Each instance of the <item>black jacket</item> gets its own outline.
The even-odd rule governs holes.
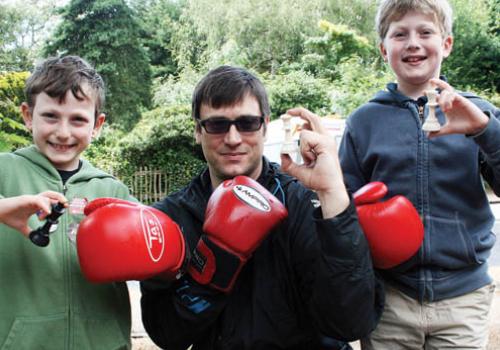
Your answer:
[[[243,268],[231,293],[227,295],[195,282],[187,275],[172,283],[156,280],[141,282],[142,298],[142,318],[146,330],[156,344],[169,350],[184,349],[193,344],[193,349],[319,349],[322,335],[349,341],[360,338],[375,328],[383,307],[383,294],[373,270],[367,243],[358,223],[355,209],[352,204],[336,218],[323,220],[316,196],[294,179],[279,172],[278,166],[264,159],[263,171],[258,181],[286,205],[289,217],[269,234]],[[212,190],[207,170],[181,191],[171,195],[154,206],[168,214],[181,228],[190,247],[195,247],[201,234],[206,204]]]

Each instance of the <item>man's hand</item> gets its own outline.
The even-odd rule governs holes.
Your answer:
[[[489,119],[478,107],[466,98],[456,93],[452,87],[447,83],[439,79],[431,79],[431,83],[435,86],[441,89],[441,91],[437,98],[437,102],[442,111],[444,112],[447,118],[447,122],[442,127],[439,131],[431,132],[428,135],[430,138],[449,134],[467,134],[471,135],[476,134],[483,130],[486,126]]]
[[[24,195],[0,199],[0,222],[1,222],[19,231],[27,237],[32,229],[28,225],[28,220],[33,214],[37,214],[39,220],[43,220],[52,210],[51,205],[58,202],[67,203],[67,199],[62,194],[51,191],[47,191],[36,195]]]
[[[294,162],[288,154],[281,154],[281,167],[283,171],[295,177],[310,189],[316,191],[322,207],[323,217],[328,218],[334,217],[346,209],[349,203],[349,198],[345,186],[338,156],[336,143],[335,140],[322,125],[321,118],[304,108],[295,108],[287,111],[287,114],[300,117],[306,122],[303,126],[300,136],[300,150],[304,163],[300,165]]]

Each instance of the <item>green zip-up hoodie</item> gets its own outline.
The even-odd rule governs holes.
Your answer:
[[[92,284],[85,280],[80,270],[75,246],[68,238],[67,234],[71,221],[78,221],[66,210],[59,220],[57,230],[50,235],[50,244],[45,248],[36,246],[20,233],[0,223],[0,349],[30,350],[37,349],[63,350],[78,349],[130,349],[130,336],[131,322],[129,298],[126,283]],[[99,197],[111,197],[131,199],[127,187],[110,175],[100,171],[84,160],[81,169],[67,181],[64,187],[58,172],[49,161],[34,145],[11,153],[0,153],[0,197],[10,197],[25,194],[35,194],[49,190],[63,193],[70,201],[74,198],[85,198],[89,200]],[[29,223],[33,229],[42,223],[33,215]]]

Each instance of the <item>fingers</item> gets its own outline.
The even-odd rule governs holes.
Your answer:
[[[440,89],[440,92],[438,96],[437,101],[441,109],[444,113],[448,112],[452,107],[454,101],[458,96],[450,85],[444,81],[439,79],[430,79],[431,84]]]
[[[51,203],[55,203],[59,202],[65,204],[66,207],[68,203],[68,200],[60,193],[53,191],[47,191],[40,193],[41,194],[39,195],[50,199]]]
[[[51,191],[46,191],[32,197],[32,201],[31,205],[35,206],[38,209],[36,213],[40,221],[44,219],[51,213],[52,209],[52,205],[56,203],[63,203],[67,208],[68,204],[67,199],[61,194],[57,192]]]
[[[281,170],[286,173],[298,179],[307,185],[309,182],[309,177],[312,170],[310,167],[305,164],[300,165],[294,162],[288,154],[281,154]]]
[[[303,127],[310,130],[323,134],[326,134],[327,132],[322,122],[320,117],[308,110],[302,107],[298,107],[287,110],[287,114],[298,117],[299,117],[307,122]]]

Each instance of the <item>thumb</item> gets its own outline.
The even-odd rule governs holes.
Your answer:
[[[294,177],[299,178],[301,178],[298,176],[301,170],[301,167],[295,163],[293,161],[290,156],[290,155],[286,154],[282,154],[280,155],[281,159],[281,170],[286,173]]]
[[[133,202],[117,198],[107,197],[101,197],[103,198],[98,198],[93,200],[86,205],[84,209],[84,213],[87,217],[89,215],[96,210],[111,204],[121,204],[131,206],[136,206],[137,204]]]
[[[452,127],[451,129],[450,124],[451,123],[447,122],[445,124],[441,126],[440,130],[436,131],[432,131],[427,134],[427,136],[429,139],[434,138],[445,135],[450,134],[453,132]]]
[[[288,168],[292,165],[292,161],[290,156],[287,154],[282,153],[280,154],[281,164],[281,169],[286,172]]]
[[[387,186],[382,182],[378,181],[374,181],[365,185],[356,191],[353,195],[354,200],[356,205],[361,205],[365,204],[374,203],[380,200],[386,195],[388,191]]]

